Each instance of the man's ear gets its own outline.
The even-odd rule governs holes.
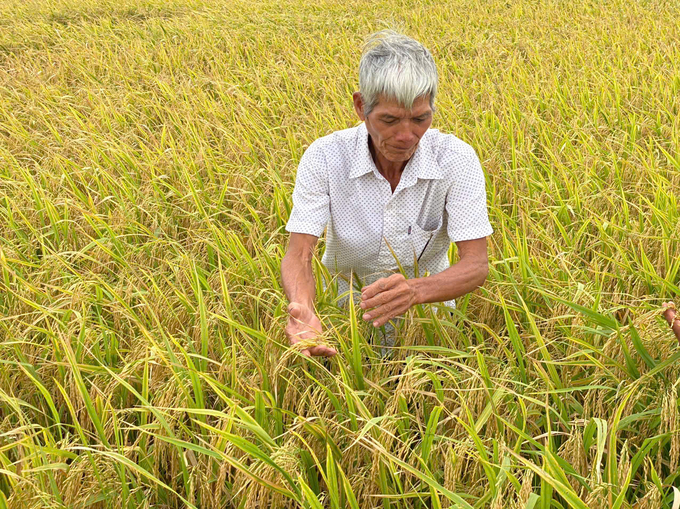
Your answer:
[[[364,106],[363,99],[360,92],[354,92],[352,98],[353,96],[353,101],[355,110],[361,121],[365,121],[366,119],[364,113]]]

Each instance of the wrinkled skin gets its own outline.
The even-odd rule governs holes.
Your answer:
[[[289,320],[285,329],[285,333],[291,345],[293,345],[302,340],[311,339],[315,338],[322,333],[323,329],[321,322],[312,309],[299,303],[292,303],[288,306]],[[335,349],[323,345],[320,345],[302,350],[302,354],[306,356],[319,356],[332,357],[337,353]]]

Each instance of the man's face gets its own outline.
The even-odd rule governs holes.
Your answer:
[[[367,116],[363,114],[363,102],[360,94],[356,92],[353,97],[356,111],[365,124],[374,146],[387,160],[394,162],[401,162],[409,160],[415,151],[420,139],[432,124],[432,110],[429,103],[429,96],[417,98],[410,111],[394,100],[390,100],[380,96],[377,104]]]

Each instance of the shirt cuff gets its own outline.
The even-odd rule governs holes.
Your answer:
[[[287,232],[294,233],[300,233],[312,235],[318,237],[322,235],[325,229],[325,225],[321,225],[307,222],[299,221],[290,221],[290,219],[285,228]]]
[[[494,231],[490,224],[485,225],[487,226],[481,227],[476,227],[462,230],[458,230],[453,233],[450,237],[452,242],[457,242],[482,238],[491,235]]]

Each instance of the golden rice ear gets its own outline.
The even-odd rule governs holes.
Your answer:
[[[0,2],[0,508],[299,508],[453,507],[657,509],[674,505],[680,462],[680,351],[677,325],[680,317],[679,92],[677,28],[680,2],[514,2],[439,2],[432,8],[409,9],[413,2],[356,3],[362,12],[350,12],[341,2],[121,1]],[[427,303],[406,314],[391,359],[381,359],[369,337],[376,329],[334,299],[347,288],[331,258],[322,264],[322,236],[312,259],[317,313],[326,331],[314,340],[339,348],[336,358],[306,358],[285,339],[286,309],[280,268],[290,216],[296,163],[314,139],[355,124],[350,102],[363,32],[386,25],[409,31],[437,51],[445,89],[437,133],[467,153],[466,143],[482,157],[489,219],[496,229],[489,239],[489,275],[484,286],[458,300],[454,319],[441,319]],[[406,242],[384,230],[409,277],[423,277],[443,243]],[[361,195],[344,186],[334,196],[359,201]],[[362,266],[360,275],[370,284],[379,268]],[[453,169],[453,159],[438,151],[441,170]],[[390,250],[383,245],[386,267],[399,271]],[[461,258],[454,242],[447,253],[451,265]],[[353,297],[360,297],[362,287],[354,273]],[[459,199],[447,197],[452,219]],[[396,223],[417,225],[415,213]],[[460,228],[474,211],[462,210]]]

